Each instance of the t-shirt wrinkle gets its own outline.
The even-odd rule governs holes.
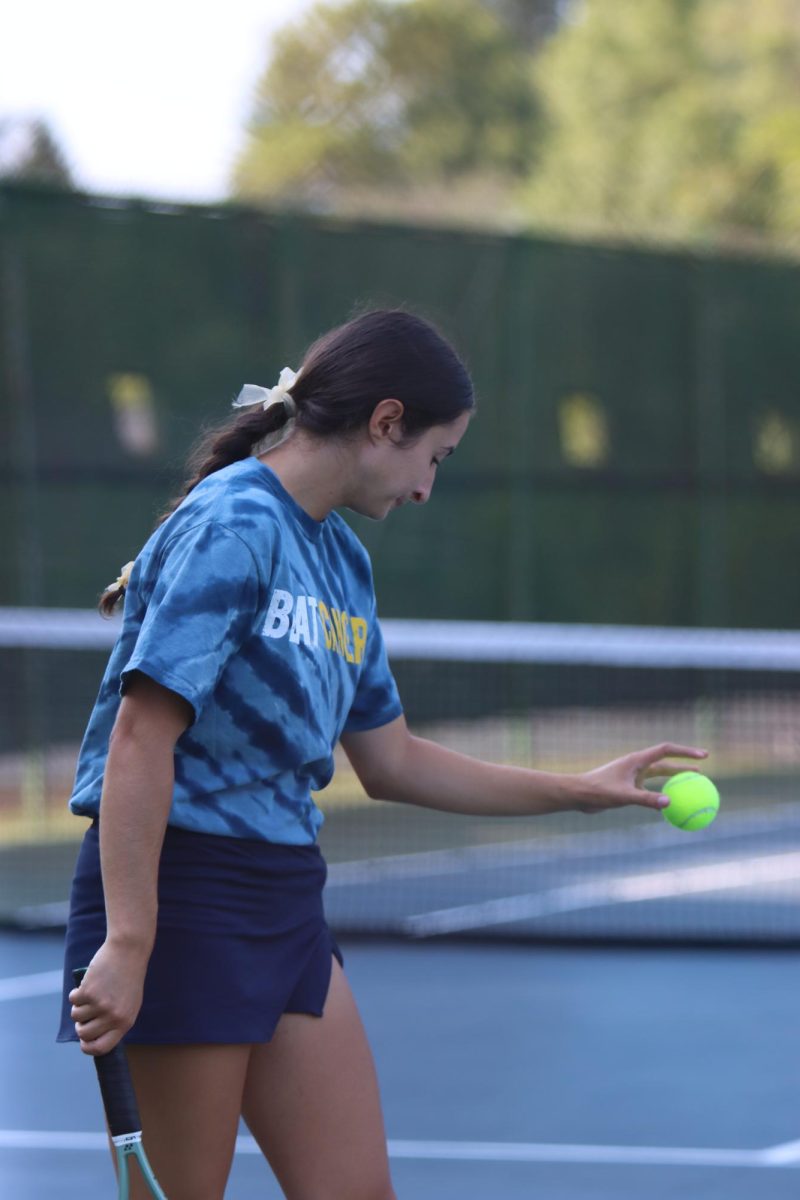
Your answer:
[[[166,555],[173,544],[196,529],[213,525],[237,538],[248,551],[253,561],[257,573],[261,579],[261,571],[258,559],[253,549],[239,531],[214,517],[210,517],[177,531],[165,544],[163,553]]]

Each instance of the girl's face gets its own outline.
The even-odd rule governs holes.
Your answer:
[[[359,514],[378,520],[385,518],[392,510],[410,502],[421,504],[426,502],[431,494],[438,466],[454,451],[467,428],[471,413],[465,412],[448,424],[430,427],[412,442],[403,444],[401,417],[402,404],[397,415],[390,409],[380,413],[382,405],[397,405],[397,401],[385,401],[377,408],[370,425],[368,442],[360,458],[358,479],[348,506]]]

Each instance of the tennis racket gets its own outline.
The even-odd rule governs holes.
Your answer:
[[[118,1200],[128,1200],[130,1184],[129,1159],[135,1158],[149,1193],[158,1200],[168,1200],[157,1181],[147,1158],[142,1142],[141,1123],[124,1047],[120,1042],[110,1053],[94,1057],[106,1119],[116,1155],[118,1186]],[[85,976],[87,968],[80,968],[72,971],[75,984],[79,986]]]

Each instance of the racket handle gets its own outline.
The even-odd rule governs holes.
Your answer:
[[[93,1055],[109,1130],[112,1137],[118,1137],[141,1131],[141,1123],[124,1047],[120,1043],[109,1052],[103,1055]],[[72,975],[76,986],[80,985],[86,973],[87,967],[73,970]]]

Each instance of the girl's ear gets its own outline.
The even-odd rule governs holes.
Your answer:
[[[388,398],[380,401],[373,411],[368,424],[369,436],[376,441],[389,440],[396,443],[404,431],[402,422],[404,411],[404,407],[401,401],[393,398]]]

